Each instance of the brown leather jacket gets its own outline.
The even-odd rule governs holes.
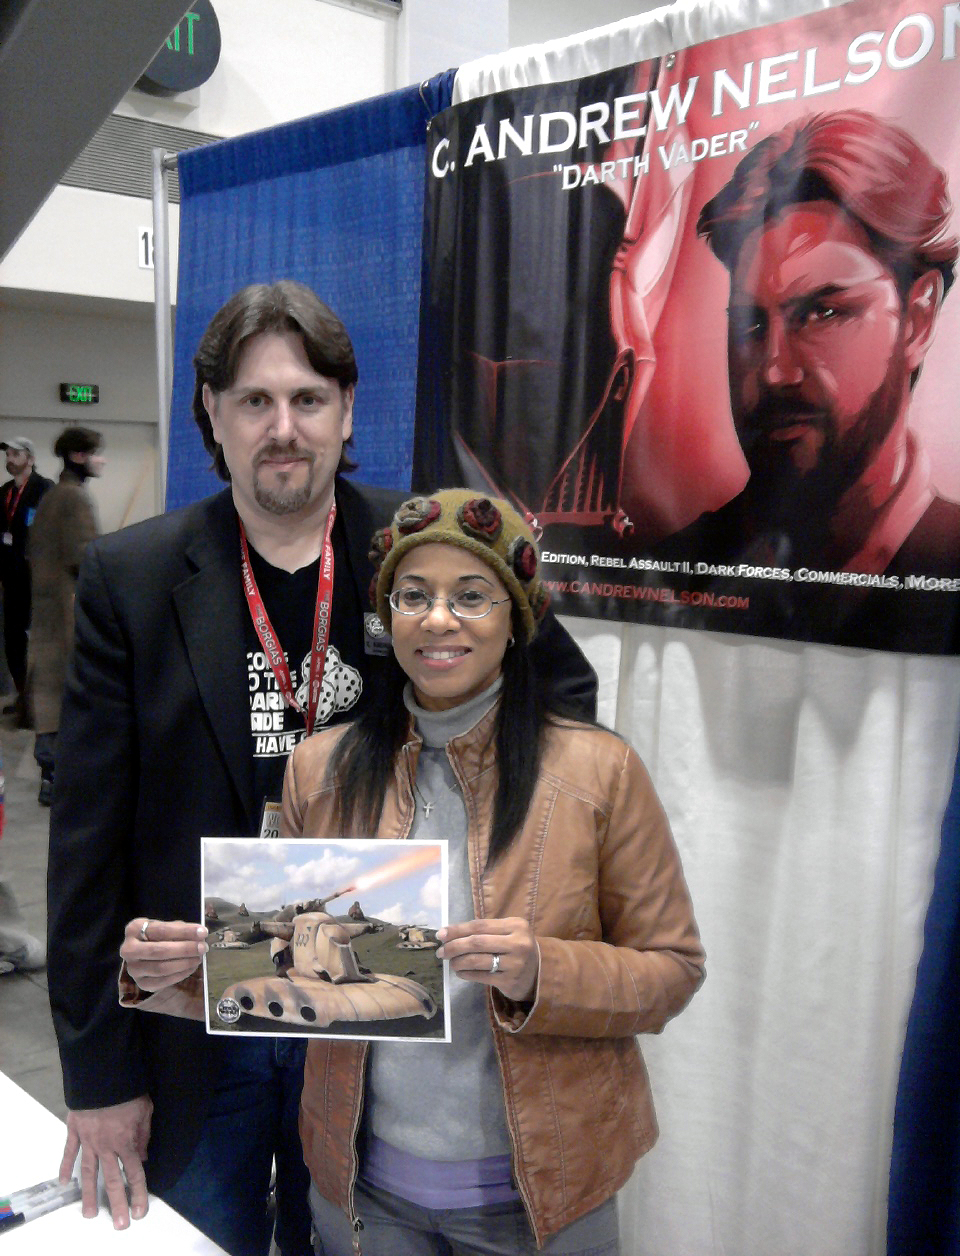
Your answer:
[[[500,1068],[516,1180],[538,1243],[611,1197],[627,1180],[637,1159],[654,1144],[657,1130],[649,1082],[634,1034],[658,1031],[685,1006],[703,979],[704,958],[678,856],[666,819],[644,766],[630,747],[608,731],[566,723],[549,731],[538,782],[523,830],[491,870],[483,872],[496,779],[492,731],[495,707],[472,730],[450,742],[447,753],[466,796],[473,899],[477,918],[523,916],[533,924],[541,955],[536,1001],[528,1013],[493,990],[488,1008]],[[301,1133],[306,1161],[318,1190],[354,1219],[353,1189],[358,1167],[356,1141],[363,1100],[367,1045],[323,1040],[309,1045],[301,1110]],[[337,783],[327,779],[328,756],[344,730],[334,729],[302,741],[289,760],[284,788],[283,823],[287,835],[335,836],[331,807]],[[387,795],[377,836],[401,839],[409,834],[415,812],[412,788],[421,741],[411,732]]]

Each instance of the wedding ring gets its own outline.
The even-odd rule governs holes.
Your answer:
[[[490,973],[495,974],[499,971],[501,963],[501,956],[498,954],[493,954],[490,967]]]
[[[149,941],[147,930],[150,922],[148,919],[144,919],[139,931],[139,936],[141,940],[145,942]]]

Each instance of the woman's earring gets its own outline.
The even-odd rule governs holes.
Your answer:
[[[515,644],[515,637],[511,634],[508,639],[507,648],[512,648]]]

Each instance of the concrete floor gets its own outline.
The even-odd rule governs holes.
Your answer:
[[[6,782],[6,823],[0,846],[0,865],[11,882],[30,931],[42,939],[46,932],[46,867],[50,811],[38,804],[39,770],[32,757],[33,733],[15,728],[13,716],[1,716],[0,735]],[[0,975],[0,1070],[61,1119],[66,1115],[59,1058],[49,1009],[45,971]]]

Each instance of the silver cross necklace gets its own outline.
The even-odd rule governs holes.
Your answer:
[[[422,806],[424,818],[428,819],[432,811],[438,803],[436,799],[428,801],[424,796],[415,780],[413,782],[413,788],[417,798]],[[458,790],[458,785],[446,785],[443,792],[456,793]]]

